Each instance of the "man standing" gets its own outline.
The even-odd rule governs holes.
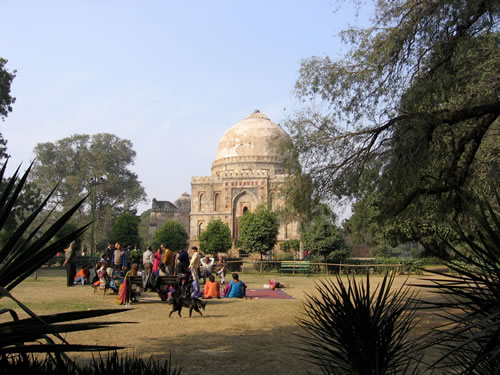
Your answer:
[[[189,256],[186,250],[182,248],[178,254],[178,262],[183,265],[182,266],[183,269],[186,270],[188,269],[190,263]]]
[[[69,287],[74,285],[74,280],[76,273],[76,264],[74,263],[76,255],[75,249],[74,248],[77,242],[73,241],[72,241],[69,246],[69,247],[65,253],[65,260],[63,265],[66,266],[67,276],[67,286]]]
[[[117,268],[125,271],[127,262],[126,255],[124,251],[121,247],[121,243],[116,243],[115,246],[115,250],[113,254],[112,261],[112,267]]]
[[[146,278],[147,277],[152,273],[152,270],[154,258],[151,246],[148,246],[146,250],[143,254],[143,264]]]
[[[193,280],[199,281],[199,272],[198,274],[200,262],[200,257],[198,252],[198,248],[195,246],[192,247],[193,252],[188,269],[190,270],[193,278]]]
[[[102,258],[108,265],[111,264],[111,260],[113,256],[114,250],[114,245],[113,243],[109,243],[107,247],[104,251],[102,257]]]
[[[165,265],[167,270],[167,274],[170,275],[174,275],[175,254],[174,256],[174,254],[170,249],[166,248],[162,243],[161,248],[163,253],[163,257],[162,261]]]

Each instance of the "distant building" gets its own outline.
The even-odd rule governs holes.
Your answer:
[[[166,201],[160,201],[153,199],[150,217],[149,232],[151,239],[155,232],[168,220],[175,220],[181,223],[184,227],[187,233],[189,233],[189,217],[191,205],[191,198],[188,193],[184,193],[173,203]]]
[[[283,201],[280,197],[279,191],[287,176],[280,162],[280,158],[274,145],[278,137],[288,136],[283,129],[257,110],[227,130],[219,142],[215,160],[212,164],[211,176],[191,177],[191,196],[185,193],[174,203],[153,200],[150,227],[151,235],[159,228],[166,219],[176,219],[184,225],[188,224],[190,246],[199,245],[198,238],[211,220],[218,219],[228,224],[234,241],[239,237],[239,219],[247,211],[253,212],[260,204],[275,209],[283,205]],[[281,223],[278,238],[279,242],[299,238],[297,222]],[[189,200],[190,209],[186,208]]]

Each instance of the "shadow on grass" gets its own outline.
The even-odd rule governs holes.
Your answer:
[[[219,374],[237,373],[242,374],[279,374],[302,373],[320,374],[319,368],[307,363],[299,355],[299,350],[292,347],[299,345],[298,339],[294,336],[300,328],[293,326],[286,326],[263,330],[245,330],[245,324],[243,320],[240,325],[225,331],[217,331],[217,326],[213,326],[213,332],[170,336],[167,329],[163,329],[162,333],[150,338],[146,346],[135,348],[138,355],[147,356],[151,354],[156,358],[165,358],[170,350],[176,364],[181,365],[186,374],[196,373]]]

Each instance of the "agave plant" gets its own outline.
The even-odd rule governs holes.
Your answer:
[[[347,277],[347,284],[337,275],[335,282],[331,279],[322,280],[316,285],[317,295],[306,295],[305,316],[297,322],[306,333],[299,336],[304,345],[300,349],[306,360],[318,365],[325,374],[398,374],[414,372],[420,350],[419,341],[408,337],[415,323],[415,313],[418,302],[406,284],[398,290],[391,292],[395,275],[386,275],[372,293],[369,275],[366,276],[366,281],[357,283],[353,277]]]
[[[93,329],[119,323],[113,322],[72,323],[74,321],[116,313],[124,310],[109,310],[81,311],[44,316],[38,316],[26,306],[12,296],[10,291],[45,263],[66,245],[79,236],[87,229],[88,225],[81,227],[58,240],[50,243],[54,236],[71,217],[83,202],[85,198],[80,201],[58,219],[46,230],[41,230],[48,217],[40,225],[35,225],[35,219],[41,215],[55,189],[50,194],[11,234],[0,251],[0,298],[10,298],[31,317],[21,320],[14,309],[1,309],[0,313],[9,313],[13,320],[0,324],[0,363],[6,363],[13,353],[21,354],[38,352],[55,353],[55,358],[61,359],[60,353],[72,351],[95,351],[119,349],[118,347],[90,345],[71,345],[59,334],[69,332]],[[3,228],[25,184],[31,168],[31,165],[19,180],[19,168],[5,185],[0,195],[0,231]],[[0,181],[3,181],[7,162],[0,171]]]
[[[448,248],[451,256],[448,266],[452,273],[432,272],[442,277],[432,279],[433,283],[430,287],[439,295],[444,302],[432,303],[431,307],[438,308],[447,323],[436,330],[437,339],[433,343],[445,353],[432,366],[442,372],[470,374],[500,374],[500,216],[486,198],[478,202],[477,208],[468,202],[464,202],[468,214],[475,221],[474,229],[456,223],[452,225],[459,239],[455,244],[440,236]],[[496,207],[500,207],[499,193],[495,191]]]

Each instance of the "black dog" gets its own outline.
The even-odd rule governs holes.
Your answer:
[[[197,298],[193,298],[189,296],[185,297],[178,296],[174,296],[172,300],[172,311],[170,312],[169,317],[177,310],[179,317],[182,317],[181,312],[183,307],[189,308],[189,317],[191,318],[193,309],[201,315],[199,316],[204,316],[200,310],[201,307],[205,311],[206,302],[202,301],[202,300]]]

